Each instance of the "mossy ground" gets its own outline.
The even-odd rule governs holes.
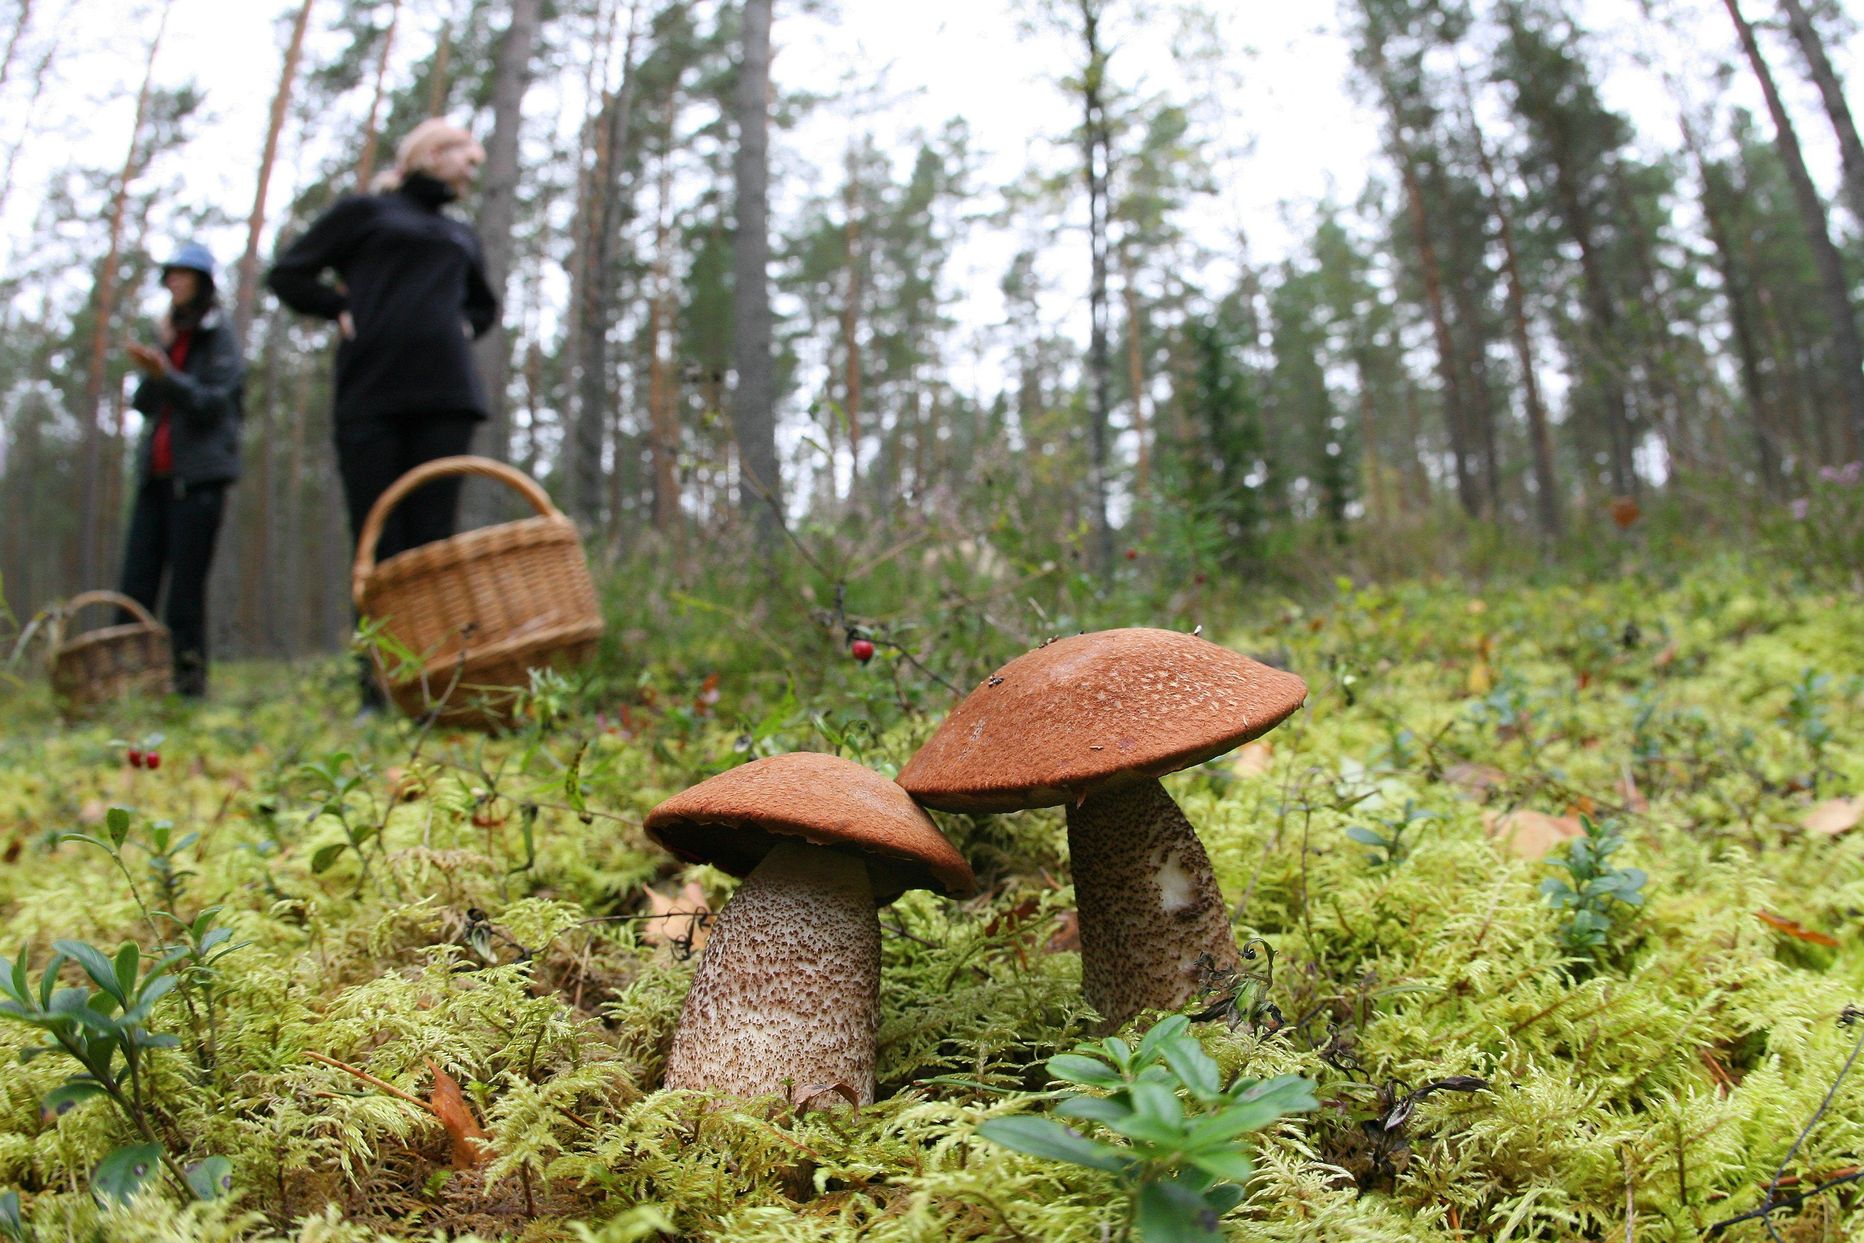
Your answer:
[[[75,1068],[56,1056],[16,1063],[32,1032],[0,1025],[0,1189],[19,1189],[30,1238],[343,1240],[461,1235],[534,1239],[1101,1240],[1122,1221],[1108,1176],[1008,1152],[972,1134],[983,1118],[1045,1108],[1043,1060],[1092,1033],[1067,935],[1071,896],[1060,812],[940,820],[985,886],[962,904],[913,893],[885,911],[878,1103],[856,1116],[658,1091],[658,1076],[694,961],[643,937],[644,887],[699,882],[716,910],[734,882],[676,861],[643,840],[640,816],[663,797],[752,753],[830,747],[891,773],[930,730],[945,692],[888,643],[867,668],[721,603],[687,600],[622,625],[623,645],[651,648],[657,624],[715,630],[644,667],[617,657],[607,689],[573,698],[553,725],[490,740],[352,720],[340,663],[226,669],[209,705],[124,705],[102,721],[60,728],[40,687],[11,692],[0,756],[0,944],[44,964],[53,938],[155,943],[123,876],[97,848],[58,839],[118,804],[194,833],[178,914],[219,902],[244,946],[221,964],[218,1039],[208,1060],[175,993],[151,1023],[184,1043],[156,1057],[152,1093],[171,1148],[233,1158],[235,1198],[188,1209],[153,1193],[130,1211],[101,1212],[87,1193],[88,1171],[131,1133],[103,1101],[44,1118],[39,1101]],[[1670,577],[1501,589],[1480,597],[1446,584],[1342,589],[1322,607],[1283,607],[1205,634],[1306,675],[1310,704],[1241,765],[1231,756],[1166,781],[1207,843],[1240,936],[1272,947],[1274,1022],[1195,1025],[1226,1073],[1312,1077],[1324,1108],[1261,1139],[1250,1197],[1225,1226],[1247,1239],[1685,1239],[1755,1206],[1860,1037],[1839,1015],[1864,999],[1864,828],[1831,836],[1801,826],[1815,804],[1864,792],[1864,603],[1718,564]],[[1630,844],[1614,862],[1648,871],[1645,905],[1621,912],[1596,963],[1563,956],[1559,915],[1537,890],[1552,868],[1497,847],[1484,824],[1515,809],[1618,817]],[[496,1159],[480,1170],[453,1170],[447,1134],[429,1114],[311,1056],[318,1053],[425,1097],[436,1065],[459,1079],[491,1136]],[[1847,1078],[1785,1171],[1800,1189],[1864,1162],[1864,1070]],[[1850,1184],[1777,1218],[1782,1238],[1864,1238],[1864,1193]],[[339,801],[353,825],[382,825],[380,839],[311,864],[345,835],[305,762],[360,778]],[[1386,1101],[1446,1076],[1480,1076],[1486,1090],[1429,1094],[1398,1127],[1364,1126]],[[980,627],[970,632],[962,685],[1020,649]],[[1346,830],[1405,820],[1402,859],[1381,863]],[[160,731],[160,770],[127,768],[122,745]],[[130,848],[128,868],[150,898],[145,856]],[[1724,1237],[1763,1238],[1753,1221]]]

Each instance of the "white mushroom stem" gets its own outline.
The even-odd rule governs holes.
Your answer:
[[[1079,919],[1084,994],[1111,1029],[1145,1008],[1176,1009],[1206,985],[1212,972],[1236,971],[1240,961],[1227,911],[1204,848],[1179,808],[1157,780],[1142,780],[1090,795],[1066,813]]]
[[[713,1089],[744,1096],[779,1094],[798,1102],[844,1083],[864,1105],[873,1101],[881,933],[866,864],[854,856],[800,842],[783,842],[771,850],[727,903],[707,944],[675,1034],[665,1076],[668,1088]]]

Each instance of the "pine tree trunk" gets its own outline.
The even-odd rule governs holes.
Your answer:
[[[1834,129],[1840,149],[1846,195],[1853,217],[1864,225],[1864,142],[1860,138],[1841,84],[1820,37],[1802,0],[1780,0],[1791,32],[1806,59],[1809,75],[1817,88]]]
[[[851,462],[849,497],[856,496],[860,481],[859,458],[861,436],[864,371],[860,337],[863,293],[859,187],[853,151],[849,155],[845,202],[844,242],[846,259],[846,293],[841,326],[845,352],[844,375],[844,411]],[[832,458],[829,466],[831,498],[836,492],[835,467]]]
[[[1478,123],[1468,83],[1459,66],[1459,79],[1462,86],[1468,127],[1473,141],[1486,196],[1497,223],[1498,238],[1501,243],[1510,334],[1521,379],[1536,490],[1535,509],[1541,532],[1550,538],[1560,535],[1563,523],[1561,500],[1556,476],[1550,423],[1540,388],[1536,356],[1533,349],[1526,306],[1526,293],[1510,212],[1484,136]]]
[[[383,37],[376,67],[373,96],[365,128],[363,145],[356,169],[356,188],[359,193],[367,193],[375,173],[382,108],[386,95],[389,63],[401,11],[401,0],[392,0],[389,23]]]
[[[1106,57],[1099,39],[1100,0],[1078,0],[1087,61],[1082,77],[1084,173],[1088,191],[1090,256],[1090,339],[1089,352],[1091,460],[1089,474],[1089,500],[1093,525],[1090,555],[1096,573],[1109,574],[1113,559],[1108,496],[1110,484],[1110,401],[1109,312],[1107,295],[1110,138],[1103,94]]]
[[[1476,490],[1467,430],[1464,397],[1460,386],[1456,344],[1452,334],[1445,302],[1441,269],[1410,147],[1399,137],[1396,142],[1411,226],[1425,288],[1426,301],[1437,350],[1439,376],[1443,386],[1444,418],[1454,466],[1457,497],[1467,517],[1478,517],[1481,508]]]
[[[1582,283],[1587,312],[1584,328],[1588,344],[1587,364],[1601,393],[1613,492],[1621,496],[1636,496],[1638,486],[1633,457],[1633,438],[1630,415],[1619,358],[1619,324],[1614,299],[1598,255],[1590,214],[1567,161],[1555,155],[1554,166],[1555,189],[1568,234],[1579,250]]]
[[[1136,517],[1144,513],[1143,505],[1149,495],[1150,456],[1149,447],[1150,433],[1146,404],[1147,379],[1144,366],[1143,344],[1146,324],[1137,294],[1133,272],[1134,265],[1129,256],[1124,258],[1123,298],[1126,327],[1126,354],[1127,378],[1132,404],[1132,425],[1136,441],[1133,490]]]
[[[666,134],[669,141],[660,163],[654,268],[648,328],[649,380],[648,400],[653,464],[653,521],[655,530],[666,536],[675,530],[679,515],[680,495],[677,471],[679,440],[675,385],[669,347],[665,339],[670,333],[673,316],[673,284],[671,276],[674,240],[671,224],[673,165],[671,143],[674,109],[670,103],[666,110]]]
[[[1864,449],[1864,343],[1860,339],[1841,256],[1831,238],[1826,211],[1808,172],[1797,136],[1751,26],[1739,9],[1737,0],[1723,0],[1763,94],[1776,129],[1776,143],[1794,191],[1833,328],[1832,349],[1847,419],[1848,453]]]
[[[273,99],[259,165],[254,201],[248,219],[246,246],[239,265],[234,321],[242,343],[247,339],[255,311],[260,248],[269,186],[301,56],[308,20],[315,0],[303,0],[296,16]]]
[[[105,392],[110,345],[114,338],[120,264],[132,182],[141,170],[143,133],[153,87],[153,71],[172,4],[169,0],[160,11],[156,33],[149,44],[126,156],[112,197],[108,242],[92,297],[94,317],[84,398],[83,471],[81,481],[82,524],[78,563],[81,586],[87,588],[99,585],[108,571],[108,547],[117,516],[113,506],[119,491],[120,414],[117,435],[107,437],[104,430]]]
[[[743,44],[735,100],[739,141],[734,157],[736,228],[734,237],[733,348],[737,381],[732,404],[733,429],[739,452],[738,508],[753,521],[760,545],[768,548],[775,545],[782,517],[782,489],[775,440],[776,385],[769,277],[768,193],[768,145],[769,71],[772,0],[743,0]]]
[[[498,46],[492,86],[492,128],[487,140],[477,222],[487,276],[502,305],[506,302],[515,253],[514,235],[520,166],[519,159],[524,100],[532,78],[532,59],[540,24],[541,0],[511,0],[509,22]],[[512,421],[507,399],[513,338],[503,316],[478,342],[474,349],[491,404],[485,443],[488,454],[507,461],[511,453]]]

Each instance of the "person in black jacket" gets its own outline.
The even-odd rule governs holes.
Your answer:
[[[138,454],[137,485],[125,546],[120,590],[154,612],[166,576],[166,603],[161,615],[171,631],[176,689],[184,696],[203,697],[207,688],[206,586],[228,487],[239,475],[240,431],[244,367],[240,342],[217,305],[211,252],[197,242],[183,244],[161,270],[172,303],[158,325],[158,346],[133,343],[126,348],[133,366],[143,374],[131,403],[145,418]]]
[[[418,125],[399,145],[395,167],[372,194],[340,199],[277,255],[266,284],[289,308],[335,321],[339,334],[333,425],[353,545],[373,504],[394,480],[423,461],[468,452],[475,425],[488,414],[487,393],[472,356],[471,341],[492,327],[499,308],[485,274],[480,243],[470,226],[442,211],[470,186],[486,153],[468,132],[436,117]],[[374,551],[378,560],[452,534],[462,479],[437,481],[408,496],[391,514]],[[380,704],[371,681],[364,677],[365,707]]]

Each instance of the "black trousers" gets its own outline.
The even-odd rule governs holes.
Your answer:
[[[353,552],[371,507],[396,479],[418,465],[434,459],[468,452],[477,419],[469,414],[443,413],[353,421],[339,424],[336,431],[337,460],[347,508]],[[395,554],[453,534],[463,477],[455,476],[426,485],[405,497],[388,517],[374,551],[377,563]]]
[[[206,586],[225,503],[226,484],[218,483],[189,487],[172,478],[148,478],[140,483],[132,508],[119,590],[162,618],[171,631],[176,689],[186,696],[204,695],[207,675]],[[162,608],[157,607],[166,578],[166,593]]]
[[[352,543],[352,560],[370,509],[394,481],[414,467],[433,459],[467,453],[477,421],[471,414],[442,413],[342,422],[336,428],[337,463],[344,491]],[[452,535],[464,477],[455,476],[430,483],[407,495],[388,516],[373,552],[377,563],[400,552]],[[384,700],[365,655],[358,660],[359,688],[365,709],[383,707]]]

